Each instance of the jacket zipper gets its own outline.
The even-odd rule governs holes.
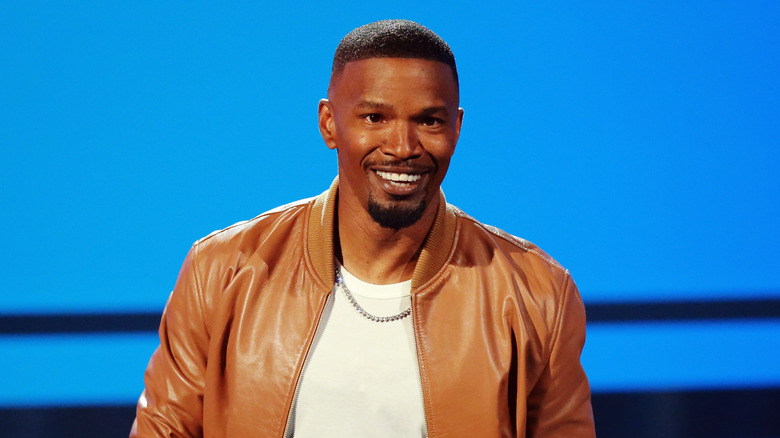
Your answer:
[[[291,425],[291,414],[297,407],[298,396],[308,360],[313,351],[315,342],[320,331],[325,329],[321,326],[324,310],[334,294],[331,289],[319,309],[316,327],[313,336],[310,341],[303,359],[296,383],[292,401],[287,413],[286,424],[282,437],[282,438],[286,438]]]
[[[418,369],[418,374],[419,378],[418,382],[423,402],[424,416],[424,423],[425,437],[430,437],[428,428],[429,420],[429,411],[422,382],[423,378],[422,366],[421,366],[419,346],[417,339],[418,334],[417,325],[417,315],[414,297],[414,295],[410,295],[411,305],[412,311],[411,315],[412,319],[412,324],[413,338]]]
[[[291,414],[297,407],[298,397],[303,376],[305,372],[308,359],[315,349],[314,342],[320,330],[324,330],[324,326],[322,326],[322,317],[329,301],[332,299],[334,294],[332,290],[327,296],[319,310],[317,324],[315,331],[307,350],[296,383],[292,401],[287,413],[286,424],[282,437],[286,438],[290,428]],[[429,416],[428,408],[422,383],[423,375],[420,359],[419,345],[417,339],[418,335],[416,313],[414,303],[414,297],[410,294],[410,298],[412,309],[412,321],[413,339],[418,369],[418,381],[420,392],[423,401],[425,437],[430,437],[428,432]]]

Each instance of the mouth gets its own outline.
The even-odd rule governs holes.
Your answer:
[[[418,181],[422,178],[422,174],[403,173],[389,172],[376,170],[375,172],[378,176],[392,185],[398,187],[406,187],[414,185]]]
[[[427,180],[428,172],[419,170],[410,170],[406,172],[400,171],[396,169],[391,170],[385,170],[373,169],[372,173],[376,176],[375,180],[384,192],[396,198],[404,198],[419,192],[423,192]]]

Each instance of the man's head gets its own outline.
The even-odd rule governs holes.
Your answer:
[[[349,62],[372,58],[398,58],[423,59],[442,62],[450,67],[457,86],[458,84],[458,75],[454,56],[448,44],[434,32],[418,23],[407,20],[383,20],[361,26],[348,33],[339,43],[334,56],[331,75],[331,87],[334,80],[340,76],[345,66]]]
[[[416,23],[399,20],[371,23],[356,29],[343,39],[336,52],[327,100],[321,101],[319,111],[320,129],[327,146],[338,151],[339,175],[340,179],[339,204],[357,212],[364,211],[381,227],[398,230],[417,223],[424,216],[432,218],[436,210],[439,188],[448,168],[459,135],[463,112],[459,107],[459,93],[454,58],[446,43],[430,30]]]

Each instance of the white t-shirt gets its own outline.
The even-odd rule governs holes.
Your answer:
[[[288,428],[288,437],[337,437],[341,438],[374,436],[387,437],[426,437],[423,401],[411,317],[391,322],[374,322],[359,314],[348,300],[344,291],[336,284],[323,314],[301,377]],[[410,307],[411,281],[388,285],[375,285],[361,281],[339,266],[344,281],[354,298],[364,310],[375,316],[395,316]]]

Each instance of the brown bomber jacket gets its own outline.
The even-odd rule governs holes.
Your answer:
[[[164,312],[159,332],[161,344],[151,358],[145,376],[145,389],[139,400],[131,437],[194,436],[239,438],[283,436],[299,376],[334,281],[333,232],[337,180],[330,190],[315,198],[286,205],[203,238],[192,246]],[[589,386],[579,358],[585,339],[585,313],[579,294],[568,272],[535,245],[478,222],[444,201],[442,194],[435,222],[424,244],[412,279],[412,313],[428,437],[595,437]]]

